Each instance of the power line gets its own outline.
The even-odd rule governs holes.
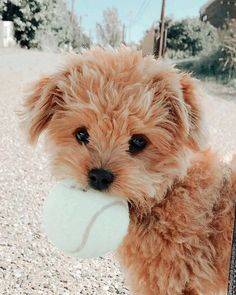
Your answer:
[[[141,14],[139,14],[138,18],[141,19],[146,10],[150,4],[151,2],[151,0],[149,0],[141,12]],[[138,20],[135,21],[138,22]]]
[[[145,5],[147,1],[150,1],[148,0],[144,0],[138,10],[132,21],[135,22],[135,21],[142,10]]]
[[[131,38],[131,29],[134,24],[137,23],[138,19],[139,18],[143,15],[146,9],[149,5],[151,1],[152,0],[144,0],[139,8],[136,13],[134,17],[132,18],[131,19],[127,26],[126,26],[129,38],[130,41]]]
[[[152,0],[144,0],[142,3],[142,4],[136,14],[132,21],[133,24],[137,22],[139,18],[141,18],[145,11],[149,5],[151,1]]]

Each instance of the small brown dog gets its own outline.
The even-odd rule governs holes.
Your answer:
[[[226,167],[209,148],[203,148],[204,136],[202,128],[202,114],[199,106],[198,91],[194,82],[187,74],[180,73],[171,66],[150,57],[143,58],[140,52],[124,47],[117,50],[94,49],[72,58],[67,67],[55,74],[40,80],[24,103],[23,123],[27,130],[29,141],[34,144],[42,132],[46,130],[47,140],[52,158],[53,173],[58,178],[73,178],[84,188],[89,187],[110,192],[128,200],[131,220],[129,232],[118,252],[119,258],[128,275],[133,294],[148,295],[182,295],[215,294],[226,291],[229,266],[233,220],[233,207],[236,196],[236,160]]]

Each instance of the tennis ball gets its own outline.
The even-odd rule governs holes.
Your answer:
[[[77,189],[72,183],[62,182],[56,185],[50,192],[44,204],[43,213],[43,228],[49,239],[55,246],[67,254],[83,258],[90,258],[102,256],[108,252],[116,250],[127,233],[129,222],[129,216],[128,203],[117,197],[99,192],[94,190],[84,191]]]

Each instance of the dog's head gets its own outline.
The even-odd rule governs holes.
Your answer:
[[[200,150],[202,138],[201,125],[201,114],[198,103],[198,95],[194,82],[188,75],[180,73],[171,66],[155,60],[151,57],[142,57],[142,53],[123,47],[118,50],[112,50],[94,49],[72,58],[71,62],[61,71],[53,75],[41,79],[34,87],[24,104],[23,123],[27,130],[29,141],[34,144],[42,132],[46,131],[46,142],[52,155],[53,173],[59,178],[73,178],[84,188],[90,186],[99,190],[107,190],[112,193],[125,197],[134,202],[143,200],[150,197],[161,199],[167,188],[172,184],[174,179],[184,174],[186,170],[189,151]]]

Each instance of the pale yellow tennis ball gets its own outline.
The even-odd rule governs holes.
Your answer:
[[[111,251],[116,250],[127,233],[129,222],[129,212],[127,203],[120,198],[96,191],[90,190],[85,192],[74,187],[68,182],[60,182],[51,191],[45,202],[43,212],[43,227],[50,241],[58,248],[68,254],[73,256],[77,256],[81,258],[89,258],[101,256]]]

